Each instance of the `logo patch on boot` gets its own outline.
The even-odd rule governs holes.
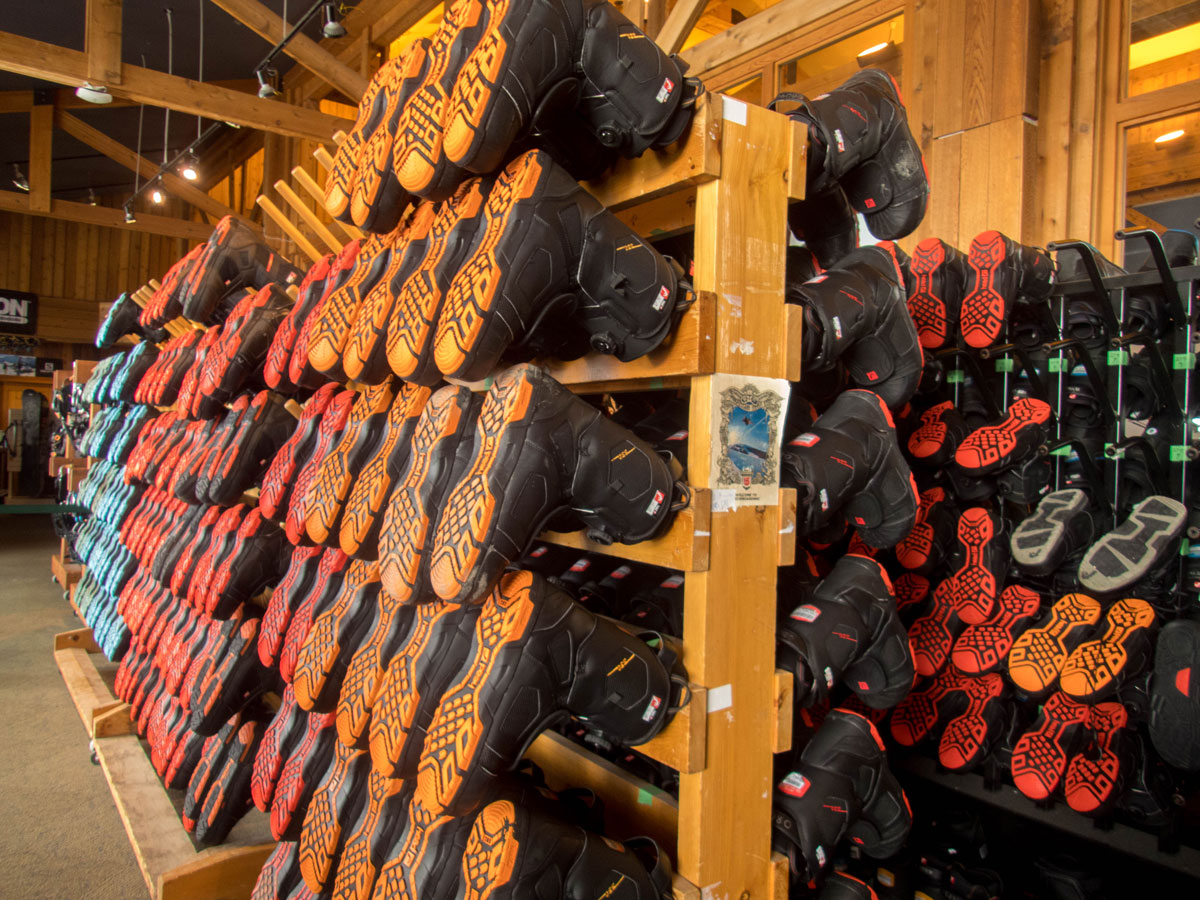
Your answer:
[[[585,557],[578,560],[570,567],[569,571],[577,573],[585,571],[591,566],[591,561]]]
[[[830,667],[826,666],[823,672],[824,678],[826,682],[827,688],[832,688],[834,684],[834,676]]]
[[[632,568],[626,565],[622,565],[610,573],[609,577],[615,580],[620,580],[625,578],[632,572]]]
[[[656,695],[653,695],[642,717],[644,722],[650,722],[654,717],[661,705],[661,698]]]
[[[804,796],[810,786],[810,782],[801,774],[797,772],[792,772],[785,777],[778,785],[779,790],[791,796],[799,798]]]
[[[661,289],[651,307],[656,311],[661,311],[665,306],[670,295],[670,291],[668,287],[664,285]]]
[[[827,490],[828,489],[822,488],[819,493],[819,498],[821,506],[821,510],[824,512],[828,511],[829,507],[829,498]]]
[[[661,507],[665,497],[664,493],[661,490],[656,492],[652,500],[646,509],[646,515],[655,515]]]
[[[842,325],[841,327],[840,317],[834,316],[832,319],[832,323],[836,339],[841,340],[843,336]]]
[[[664,81],[656,97],[657,102],[664,103],[670,98],[674,90],[675,84],[670,78],[664,78]]]
[[[796,608],[791,614],[791,619],[810,623],[815,621],[821,616],[821,610],[814,606],[806,604]]]
[[[805,432],[793,439],[789,444],[793,446],[803,446],[810,447],[816,445],[821,438],[817,435],[809,432]]]
[[[837,147],[839,153],[844,153],[846,148],[845,147],[844,137],[840,129],[835,128],[833,133],[834,135]]]
[[[680,575],[671,575],[658,586],[661,588],[676,589],[684,583],[684,576]]]

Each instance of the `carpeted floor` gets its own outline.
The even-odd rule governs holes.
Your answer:
[[[0,730],[0,866],[6,874],[0,894],[8,900],[60,900],[67,897],[85,897],[89,900],[142,900],[148,893],[100,768],[89,761],[88,738],[52,657],[52,635],[81,626],[49,573],[49,557],[58,547],[47,515],[0,515],[0,706],[7,720]]]

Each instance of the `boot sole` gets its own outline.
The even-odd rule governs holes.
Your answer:
[[[951,657],[953,665],[961,671],[970,674],[982,674],[997,669],[1010,650],[1017,635],[1024,626],[1036,617],[1040,607],[1040,597],[1034,592],[1021,586],[1013,585],[1003,591],[999,600],[999,608],[989,620],[981,624],[967,626],[957,639]]]
[[[1071,649],[1068,645],[1099,620],[1101,613],[1100,603],[1085,594],[1068,594],[1055,603],[1046,624],[1030,628],[1014,642],[1007,661],[1009,676],[1018,687],[1029,694],[1040,694],[1054,686]]]
[[[537,610],[529,597],[530,573],[520,573],[495,590],[484,604],[475,625],[473,655],[464,666],[465,674],[442,695],[427,732],[417,779],[416,798],[429,810],[439,812],[463,813],[472,806],[475,796],[461,797],[473,775],[477,782],[480,775],[490,776],[479,761],[479,756],[488,746],[489,721],[485,720],[488,693],[503,692],[514,670],[507,665],[497,673],[496,665],[504,648],[519,646],[526,637]],[[489,680],[498,673],[500,684],[492,685]]]
[[[463,855],[462,868],[462,879],[465,891],[465,900],[488,900],[495,891],[502,890],[512,881],[521,849],[520,842],[516,839],[517,811],[510,801],[495,801],[481,811],[471,829]]]
[[[278,668],[281,676],[290,686],[293,682],[299,654],[313,626],[314,619],[339,597],[349,559],[339,550],[330,551],[329,563],[323,558],[318,570],[318,578],[312,590],[297,607],[293,614],[279,654]]]
[[[426,809],[414,799],[410,801],[404,816],[403,830],[396,840],[396,845],[388,850],[388,860],[382,867],[379,873],[373,897],[388,898],[408,898],[414,900],[422,896],[419,870],[438,832],[443,828],[452,827],[455,820],[450,817],[436,814]]]
[[[259,633],[258,652],[260,661],[266,668],[274,668],[294,611],[311,590],[315,582],[321,549],[314,547],[295,548],[292,557],[292,561],[283,579],[274,589],[263,617]]]
[[[289,685],[283,692],[281,705],[265,732],[254,761],[251,780],[251,796],[255,806],[262,812],[269,812],[278,780],[294,742],[293,730],[297,721],[294,696]]]
[[[1106,632],[1101,639],[1080,644],[1066,660],[1060,673],[1059,686],[1064,693],[1081,702],[1094,702],[1117,687],[1129,668],[1132,650],[1137,642],[1148,641],[1147,630],[1153,626],[1156,616],[1153,608],[1144,600],[1129,598],[1117,602],[1108,610]]]
[[[919,506],[916,520],[911,531],[895,548],[895,554],[898,562],[907,570],[918,570],[930,565],[932,555],[937,548],[935,527],[927,521],[936,509],[937,505],[945,501],[945,491],[940,488],[933,488],[920,494]]]
[[[325,185],[324,202],[326,210],[332,217],[343,220],[349,210],[364,143],[370,135],[374,134],[385,120],[387,107],[390,100],[385,90],[394,84],[395,71],[403,65],[402,59],[385,62],[380,71],[370,81],[364,96],[360,99],[356,121],[338,148]]]
[[[462,262],[462,257],[483,218],[485,206],[490,197],[481,179],[473,179],[464,184],[452,198],[440,206],[430,228],[425,255],[419,267],[403,286],[390,313],[387,341],[387,358],[393,372],[407,380],[417,379],[423,382],[437,383],[442,376],[434,364],[434,345],[445,300]]]
[[[516,336],[513,332],[520,323],[497,321],[493,308],[508,279],[505,261],[512,255],[508,246],[525,240],[528,224],[520,214],[536,204],[543,176],[549,171],[542,166],[537,153],[530,151],[510,163],[492,186],[483,209],[481,225],[472,253],[463,263],[447,293],[435,335],[434,359],[439,370],[447,376],[461,376],[471,367],[479,367],[477,349],[497,342],[489,333],[496,329],[508,332],[500,343],[505,347]]]
[[[512,473],[516,457],[524,443],[526,417],[531,413],[536,389],[532,375],[536,370],[523,367],[505,372],[489,391],[478,418],[472,455],[465,476],[449,491],[437,526],[434,552],[430,568],[430,582],[440,598],[457,602],[483,601],[484,577],[480,565],[488,551],[500,508],[506,499],[500,482],[504,475]]]
[[[1188,620],[1180,620],[1164,626],[1156,642],[1153,680],[1151,684],[1151,709],[1149,732],[1154,747],[1168,764],[1187,771],[1200,770],[1200,623]]]
[[[964,676],[960,687],[968,697],[968,707],[962,714],[948,722],[939,742],[938,757],[940,764],[953,771],[965,771],[975,767],[989,749],[1001,720],[1001,708],[1004,691],[1003,678],[996,672],[976,677]]]
[[[1013,285],[1009,284],[1010,278],[1004,266],[1007,256],[1003,235],[999,231],[990,230],[977,235],[973,240],[967,253],[967,262],[975,277],[973,287],[964,294],[960,315],[960,329],[967,346],[978,349],[988,347],[996,341],[1003,331],[1009,316]]]
[[[949,597],[948,578],[934,590],[933,606],[929,612],[915,620],[908,631],[915,669],[919,675],[930,677],[941,669],[951,652],[957,635],[962,629],[962,624]]]
[[[1014,531],[1010,543],[1011,552],[1014,560],[1019,567],[1033,574],[1049,574],[1047,567],[1062,556],[1065,550],[1064,543],[1067,537],[1070,520],[1088,508],[1088,497],[1082,490],[1068,489],[1053,492],[1042,498],[1032,515],[1023,520]]]
[[[425,599],[430,590],[423,567],[432,548],[427,546],[435,530],[443,498],[436,482],[448,476],[453,454],[442,453],[442,441],[454,441],[451,450],[455,449],[471,419],[468,413],[472,396],[467,388],[450,386],[439,390],[430,397],[415,430],[406,470],[400,475],[385,512],[379,542],[383,587],[396,602],[406,604]],[[438,455],[449,456],[441,466],[433,467]]]
[[[301,468],[293,484],[285,522],[285,530],[288,540],[297,546],[306,537],[306,523],[309,492],[325,457],[337,443],[349,418],[356,394],[351,391],[343,391],[336,396],[322,415],[317,438],[310,455]]]
[[[996,528],[991,516],[985,508],[975,507],[964,511],[960,516],[957,528],[957,539],[967,552],[964,565],[947,580],[950,584],[948,591],[949,599],[962,622],[968,625],[982,624],[992,614],[999,589],[998,577],[986,563],[986,558],[994,551],[992,546],[996,539]]]
[[[389,664],[395,653],[398,636],[407,631],[410,607],[402,613],[401,608],[381,596],[379,616],[369,638],[360,646],[351,659],[343,681],[336,711],[336,723],[339,740],[347,746],[365,745],[369,730],[371,711],[378,696]]]
[[[1014,402],[1009,408],[1003,421],[993,426],[984,426],[969,434],[960,444],[955,453],[955,463],[966,472],[975,475],[989,474],[1014,461],[1013,457],[1021,448],[1022,441],[1028,441],[1030,433],[1039,438],[1037,443],[1044,439],[1044,433],[1041,428],[1051,418],[1051,410],[1048,404],[1035,399],[1023,398]]]
[[[1149,573],[1157,564],[1165,559],[1187,525],[1187,508],[1176,500],[1160,496],[1152,496],[1138,503],[1126,521],[1097,541],[1086,553],[1079,567],[1079,581],[1085,589],[1104,595],[1124,590]]]
[[[384,832],[391,830],[403,809],[395,809],[408,784],[402,779],[387,777],[371,769],[368,775],[366,810],[358,826],[348,839],[343,849],[334,883],[332,896],[340,898],[367,898],[371,896],[379,871],[372,851],[376,843],[383,843]]]
[[[951,697],[962,690],[960,684],[968,678],[950,667],[941,671],[933,682],[921,691],[912,693],[899,703],[893,712],[890,723],[891,736],[902,746],[911,747],[919,743],[932,733],[943,714],[941,705]]]
[[[855,528],[859,536],[870,546],[880,548],[893,546],[910,531],[919,507],[919,493],[915,480],[905,460],[895,437],[895,425],[890,409],[880,396],[868,390],[845,391],[842,396],[854,395],[861,396],[867,407],[881,416],[875,427],[890,431],[890,462],[901,467],[907,472],[909,492],[908,501],[897,508],[888,511],[881,521],[879,505],[873,498],[874,488],[887,466],[881,468],[859,494],[850,499],[845,508],[845,517]]]
[[[910,436],[907,442],[907,449],[914,459],[936,464],[944,453],[947,458],[951,456],[957,447],[947,450],[945,445],[949,435],[949,428],[941,419],[940,413],[953,409],[953,404],[948,401],[937,405],[921,414],[921,424]]]
[[[921,347],[928,349],[936,349],[945,345],[950,336],[956,323],[951,320],[947,300],[937,294],[933,277],[946,262],[946,247],[938,238],[927,238],[917,244],[910,262],[910,270],[916,281],[915,288],[908,298],[907,305],[917,329]]]
[[[300,818],[305,811],[317,780],[327,767],[335,737],[332,733],[333,714],[311,714],[301,741],[293,750],[282,770],[271,805],[270,820],[272,834],[276,840],[294,840],[298,838],[302,822]]]
[[[366,304],[370,293],[380,285],[393,255],[386,235],[371,234],[362,244],[354,271],[348,280],[326,297],[310,318],[312,322],[308,335],[307,360],[312,367],[334,380],[340,380],[343,374],[342,361],[353,324],[359,312]]]
[[[1089,708],[1060,693],[1056,693],[1049,698],[1042,708],[1042,720],[1040,725],[1021,736],[1015,746],[1012,759],[1012,773],[1015,785],[1025,796],[1036,801],[1046,800],[1057,790],[1067,769],[1068,758],[1073,749],[1077,732],[1086,722]]]
[[[409,228],[402,226],[389,235],[388,259],[386,267],[355,309],[342,339],[341,368],[348,379],[374,384],[384,381],[390,374],[386,365],[379,365],[381,359],[386,360],[379,350],[386,345],[386,335],[389,316],[395,301],[393,283],[400,279],[409,262],[408,252],[411,236]]]
[[[301,878],[296,857],[297,844],[285,842],[277,845],[267,858],[257,879],[251,895],[251,900],[286,900],[291,894]]]
[[[340,750],[335,751],[333,763],[308,804],[298,848],[298,857],[300,873],[311,892],[318,894],[326,888],[335,872],[343,843],[344,828],[356,818],[357,797],[363,792],[362,780],[366,775],[366,770],[358,763],[366,758],[363,750]]]
[[[1112,806],[1120,793],[1122,785],[1120,742],[1122,734],[1128,723],[1128,713],[1119,702],[1106,702],[1089,707],[1087,726],[1092,733],[1094,748],[1073,758],[1068,766],[1063,784],[1065,797],[1070,808],[1085,815],[1100,815]]]

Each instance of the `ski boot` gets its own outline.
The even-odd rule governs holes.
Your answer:
[[[183,315],[193,321],[212,323],[223,299],[240,288],[251,287],[257,289],[274,282],[286,285],[300,282],[302,273],[273,252],[247,223],[232,216],[227,216],[218,223],[203,252],[194,262],[180,291]]]

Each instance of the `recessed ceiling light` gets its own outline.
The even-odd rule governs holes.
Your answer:
[[[112,103],[113,98],[106,86],[100,85],[94,85],[86,81],[84,84],[76,88],[75,94],[78,98],[94,104],[103,105]]]
[[[885,41],[867,48],[858,54],[858,58],[862,58],[879,52],[887,48],[887,47],[890,42]]]
[[[1175,129],[1159,136],[1154,139],[1155,144],[1161,144],[1177,140],[1185,135],[1185,131],[1182,129]]]

